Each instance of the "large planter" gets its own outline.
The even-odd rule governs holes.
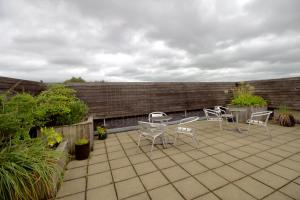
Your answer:
[[[88,143],[84,144],[79,144],[81,145],[75,144],[75,156],[76,160],[83,160],[88,158],[89,157],[90,149],[90,144]]]
[[[231,108],[243,108],[247,110],[244,112],[240,112],[239,115],[239,122],[242,123],[246,123],[248,119],[250,119],[252,113],[257,112],[263,111],[267,111],[267,106],[244,106],[232,105],[228,105],[229,110]]]

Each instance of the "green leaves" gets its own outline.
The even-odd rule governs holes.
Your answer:
[[[41,131],[42,135],[46,137],[47,139],[47,143],[50,148],[52,148],[56,146],[63,141],[61,140],[63,139],[61,134],[56,132],[54,128],[53,127],[49,128],[43,127],[45,128],[41,128]]]
[[[234,105],[247,106],[266,106],[267,104],[266,99],[265,101],[262,97],[253,95],[239,95],[241,96],[236,96],[232,101],[231,103]]]

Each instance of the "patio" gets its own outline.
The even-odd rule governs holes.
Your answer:
[[[250,132],[241,134],[228,129],[233,129],[232,124],[224,125],[224,130],[220,131],[217,123],[210,123],[206,121],[196,121],[193,125],[197,130],[197,137],[200,143],[198,149],[194,147],[191,138],[181,137],[177,142],[176,146],[170,145],[164,150],[161,145],[157,145],[150,159],[149,152],[151,142],[144,140],[139,151],[137,151],[138,132],[134,131],[112,134],[105,141],[95,140],[94,149],[88,161],[71,161],[68,165],[63,184],[57,195],[57,200],[86,200],[134,199],[175,200],[180,199],[215,200],[219,199],[230,200],[266,199],[271,200],[282,199],[300,199],[300,125],[288,129],[271,123],[269,127],[273,135],[272,141],[265,133],[264,128],[252,126]],[[168,127],[167,133],[172,137],[174,125]]]

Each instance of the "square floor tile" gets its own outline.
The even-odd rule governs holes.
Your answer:
[[[138,178],[136,177],[131,179],[119,182],[115,184],[117,190],[118,198],[119,199],[125,198],[136,194],[144,192],[145,190],[142,184]]]
[[[104,197],[105,199],[106,200],[117,200],[116,193],[113,184],[109,185],[92,189],[91,190],[87,190],[87,200],[99,200],[99,198]]]
[[[66,170],[64,174],[64,181],[65,181],[78,178],[83,177],[87,174],[87,168],[85,165],[84,167],[80,167]]]
[[[289,168],[298,172],[300,172],[300,162],[295,161],[288,159],[284,159],[286,160],[281,161],[278,163],[276,164]]]
[[[300,199],[300,185],[297,184],[292,182],[293,183],[290,183],[281,189],[279,190],[282,192],[295,199]]]
[[[195,199],[196,200],[219,200],[219,198],[211,192],[210,193],[203,195]]]
[[[157,171],[149,174],[143,175],[140,177],[147,190],[150,190],[157,187],[168,184],[169,183],[167,179],[160,173],[162,172]]]
[[[109,172],[103,172],[103,173],[91,175],[87,177],[88,181],[87,180],[88,185],[87,188],[90,189],[101,186],[110,184],[114,181],[112,181],[111,173]]]
[[[249,163],[261,168],[264,168],[272,164],[272,163],[262,158],[255,156],[250,156],[252,157],[245,158],[244,161],[249,162]]]
[[[254,198],[245,192],[243,191],[239,188],[231,184],[230,184],[223,187],[213,192],[217,195],[223,200],[255,200],[255,198]]]
[[[267,160],[271,162],[277,162],[283,159],[282,157],[278,156],[275,155],[265,151],[266,152],[262,152],[258,154],[257,155],[257,156]]]
[[[178,153],[180,154],[175,154],[170,156],[175,162],[180,163],[186,163],[184,162],[192,161],[192,158],[183,153]]]
[[[299,175],[300,174],[295,171],[285,167],[284,167],[276,164],[271,166],[267,168],[266,169],[266,170],[282,177],[287,179],[291,180],[299,176]]]
[[[142,154],[138,154],[130,156],[129,157],[129,158],[132,164],[135,164],[143,162],[149,161],[149,160],[145,154],[141,153]]]
[[[203,194],[207,193],[208,191],[205,187],[192,177],[190,177],[185,179],[184,179],[174,183],[174,185],[177,189],[185,198],[186,199],[192,199]]]
[[[216,168],[221,166],[225,164],[220,161],[210,156],[209,157],[205,157],[205,158],[198,159],[198,163],[199,162],[206,167],[210,169]]]
[[[201,148],[200,150],[205,153],[209,155],[211,155],[216,154],[221,152],[219,150],[208,146],[208,147]]]
[[[215,169],[214,168],[214,172],[215,172],[219,175],[231,182],[241,178],[245,176],[245,175],[237,170],[236,170],[233,168],[229,166],[226,165]]]
[[[173,182],[187,177],[190,176],[187,172],[178,166],[173,166],[175,167],[171,167],[163,170],[161,171],[166,175],[169,180],[169,181]]]
[[[108,155],[108,159],[111,160],[125,157],[126,156],[124,151],[117,151],[115,152],[111,152],[106,155]]]
[[[164,157],[162,158],[161,158],[153,160],[153,161],[158,168],[161,169],[167,168],[173,166],[177,164],[169,158],[168,157]]]
[[[262,170],[250,175],[254,178],[271,187],[277,189],[281,187],[287,183],[288,181],[288,180],[274,174],[264,170]]]
[[[127,158],[120,158],[122,159],[118,159],[109,161],[110,163],[111,169],[115,169],[131,165],[131,164]]]
[[[155,150],[157,151],[152,151],[152,154],[151,152],[147,152],[147,154],[150,158],[152,160],[164,157],[167,155],[160,150]]]
[[[85,192],[80,192],[82,193],[78,193],[73,195],[66,196],[61,198],[55,198],[55,200],[85,200]]]
[[[242,160],[241,160],[234,162],[229,164],[229,165],[238,170],[244,173],[244,174],[248,174],[247,175],[259,170],[260,168],[257,167]]]
[[[280,192],[276,191],[278,192],[275,192],[263,199],[266,200],[293,200],[293,199]]]
[[[142,163],[141,163],[134,165],[135,170],[136,170],[138,175],[142,175],[150,172],[156,171],[157,169],[152,162],[144,162]]]
[[[213,157],[224,163],[230,163],[237,160],[238,159],[228,154],[224,153],[220,153],[218,154],[213,155]]]
[[[136,176],[136,174],[132,166],[128,166],[126,167],[120,168],[113,170],[112,171],[113,178],[115,182],[121,181],[127,179],[131,178]]]
[[[167,186],[160,187],[150,191],[149,192],[150,195],[152,200],[183,200],[183,197],[176,191],[172,185],[165,185]]]
[[[91,156],[91,158],[89,160],[89,164],[93,164],[101,162],[107,161],[107,155],[105,154],[100,154],[102,155],[97,155]]]
[[[79,160],[81,161],[77,160],[74,160],[70,161],[67,165],[67,169],[70,169],[80,167],[86,166],[88,165],[88,161],[87,159],[85,160]]]
[[[208,170],[208,169],[199,163],[195,161],[191,161],[193,162],[188,162],[181,165],[186,171],[192,175],[198,174]]]
[[[193,150],[185,152],[187,154],[194,159],[199,159],[207,156],[208,155],[204,153],[197,149],[195,150]]]
[[[222,186],[223,186],[228,183],[228,181],[215,173],[211,171],[207,171],[207,172],[202,173],[195,176],[200,182],[201,183],[207,187],[211,190],[213,190]]]
[[[85,191],[86,185],[86,179],[84,178],[78,178],[80,179],[76,179],[68,181],[63,182],[63,183],[59,191],[58,192],[56,197],[62,197],[67,195],[71,195],[77,193]]]
[[[99,163],[93,164],[88,166],[88,174],[90,175],[103,172],[110,170],[109,163],[107,162],[101,162],[103,163]]]
[[[147,193],[146,192],[141,194],[140,194],[124,199],[127,200],[150,200],[150,199]]]
[[[237,158],[240,158],[241,159],[249,156],[250,154],[236,149],[232,149],[232,150],[227,151],[227,153]]]
[[[254,196],[259,199],[260,199],[264,197],[274,191],[273,190],[273,189],[250,177],[246,177],[242,179],[235,182],[235,186],[236,185],[246,191],[250,194]]]
[[[175,148],[167,148],[162,150],[165,154],[169,155],[181,153],[182,152]]]

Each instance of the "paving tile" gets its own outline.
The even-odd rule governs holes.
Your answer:
[[[273,189],[261,183],[250,177],[246,177],[242,179],[235,182],[235,186],[236,185],[257,198],[260,199],[264,197],[274,191],[273,190]]]
[[[235,148],[242,146],[244,144],[239,143],[235,141],[228,141],[230,142],[226,142],[225,144]]]
[[[300,162],[300,153],[299,153],[297,154],[296,154],[290,157],[289,159],[299,162]]]
[[[255,198],[254,198],[234,185],[232,184],[230,184],[223,187],[213,192],[217,195],[223,200],[255,200]]]
[[[199,162],[206,167],[210,169],[216,168],[221,166],[225,164],[220,161],[210,156],[209,157],[205,157],[205,158],[198,159],[198,163]]]
[[[196,200],[219,200],[219,198],[211,192],[210,193],[203,195],[195,199]]]
[[[110,163],[111,169],[115,169],[131,165],[128,159],[126,158],[120,158],[122,159],[118,159],[109,161]]]
[[[280,192],[277,191],[273,193],[265,198],[263,199],[266,200],[293,200],[293,199],[287,196]]]
[[[221,151],[227,151],[233,148],[234,147],[232,147],[228,145],[222,144],[224,143],[221,143],[213,145],[213,147]]]
[[[299,175],[300,174],[295,171],[285,167],[284,167],[276,164],[271,166],[267,168],[266,169],[266,170],[282,177],[290,180],[294,179],[299,176]]]
[[[84,178],[78,178],[80,179],[76,179],[64,182],[63,183],[59,191],[58,192],[56,197],[58,198],[61,197],[74,194],[85,191],[86,185],[86,179]]]
[[[208,169],[199,163],[195,161],[191,161],[193,162],[188,162],[181,165],[186,171],[192,175],[198,174],[208,170]]]
[[[295,199],[300,199],[300,185],[296,184],[292,182],[293,183],[290,183],[281,189],[280,190],[280,191],[289,196]]]
[[[211,190],[213,190],[222,186],[223,186],[229,182],[223,178],[215,173],[211,171],[207,171],[207,172],[202,173],[195,176],[196,179],[200,181],[200,183],[201,183],[207,187]]]
[[[192,158],[183,153],[178,153],[180,154],[175,154],[170,156],[175,162],[181,164],[179,163],[183,163],[187,162],[192,161]]]
[[[160,150],[156,150],[156,151],[151,152],[153,153],[149,152],[147,154],[150,158],[150,155],[152,160],[155,159],[161,158],[166,156],[166,154],[165,154],[161,151]]]
[[[124,180],[135,177],[136,175],[136,174],[132,166],[128,166],[126,167],[120,168],[113,170],[112,171],[113,178],[115,182],[121,181]]]
[[[250,175],[254,178],[271,187],[277,189],[281,187],[287,183],[288,183],[288,180],[276,175],[265,170],[262,170]]]
[[[240,150],[250,154],[255,154],[261,151],[262,150],[257,149],[253,147],[248,146],[244,146],[237,149]]]
[[[103,163],[98,163],[89,165],[88,168],[88,175],[90,175],[103,172],[110,170],[109,163],[107,162],[101,162]]]
[[[126,200],[150,200],[149,195],[148,197],[147,193],[141,193],[143,194],[139,194],[125,199]]]
[[[117,200],[116,193],[113,184],[112,184],[110,185],[109,185],[92,189],[91,190],[87,190],[87,200],[100,200],[98,199],[102,197],[106,200]]]
[[[111,160],[125,157],[126,156],[124,151],[114,151],[116,152],[111,152],[106,155],[108,155],[108,159]]]
[[[143,175],[140,178],[147,190],[150,190],[160,186],[165,185],[169,183],[167,179],[163,176],[161,172],[157,171],[149,174]]]
[[[264,168],[272,164],[272,163],[262,158],[255,156],[251,156],[251,157],[246,158],[243,160],[249,162],[249,163],[261,168]]]
[[[122,149],[121,145],[116,145],[112,146],[107,146],[107,152],[109,153],[110,152],[121,151]]]
[[[95,144],[94,146],[94,151],[91,152],[91,154],[92,156],[104,154],[106,153],[106,149],[104,148],[96,148],[95,150]]]
[[[172,185],[165,185],[167,186],[160,187],[150,191],[149,192],[150,195],[152,200],[183,200],[183,197],[176,191]]]
[[[119,182],[115,184],[118,196],[118,199],[122,199],[131,196],[144,192],[145,190],[142,184],[138,178],[136,177],[131,179]]]
[[[229,164],[229,165],[238,170],[244,173],[244,174],[248,174],[247,175],[252,173],[258,170],[259,170],[259,168],[242,160],[241,160],[234,162]]]
[[[207,147],[203,147],[205,148],[201,148],[200,150],[205,153],[209,155],[211,155],[215,154],[220,153],[220,150],[216,149],[217,148]]]
[[[195,150],[193,150],[185,152],[187,154],[194,159],[199,159],[207,156],[208,155],[204,153],[197,149]]]
[[[192,150],[196,148],[196,145],[195,147],[190,145],[184,144],[182,145],[177,145],[176,148],[177,148],[181,151],[184,152]],[[192,139],[188,137],[188,141],[185,142],[194,142],[191,140]]]
[[[250,154],[236,149],[232,149],[232,150],[227,151],[227,153],[237,158],[240,158],[241,159],[249,156]]]
[[[103,154],[99,155],[91,156],[91,158],[89,160],[89,164],[93,164],[101,162],[107,161],[107,155],[106,154]]]
[[[90,189],[101,186],[111,184],[113,181],[111,175],[111,173],[109,172],[103,172],[103,173],[91,175],[87,177],[88,181],[87,182],[87,188]]]
[[[88,162],[87,158],[86,160],[79,160],[81,161],[77,160],[74,160],[70,161],[67,165],[67,169],[77,168],[78,167],[87,166]]]
[[[277,162],[283,159],[282,157],[274,155],[275,154],[270,153],[265,151],[265,152],[258,153],[257,156],[267,160],[271,162]]]
[[[85,200],[85,194],[86,193],[83,192],[79,193],[72,195],[67,196],[60,198],[56,198],[56,200]]]
[[[135,164],[147,161],[149,161],[148,157],[144,154],[140,153],[142,154],[138,154],[130,156],[129,155],[129,159],[133,165],[134,164]]]
[[[287,157],[291,155],[293,153],[286,151],[276,148],[272,148],[274,149],[266,150],[269,152],[282,157]]]
[[[300,177],[295,180],[293,181],[296,183],[300,185]]]
[[[143,162],[145,163],[141,163],[134,165],[134,167],[138,175],[142,175],[150,172],[156,171],[157,169],[152,162]]]
[[[85,165],[84,167],[80,167],[66,170],[64,174],[64,181],[65,181],[78,178],[86,176],[87,172],[87,168]]]
[[[126,149],[136,148],[137,146],[137,144],[133,142],[130,142],[122,144],[123,148]]]
[[[136,149],[137,148],[133,148],[129,149],[126,149],[124,150],[127,156],[129,156],[139,154],[141,153],[141,151]]]
[[[173,166],[177,164],[169,158],[168,157],[164,157],[162,158],[161,158],[153,160],[153,161],[158,168],[161,169],[167,168]]]
[[[300,172],[300,162],[294,161],[289,159],[285,159],[285,160],[279,162],[278,165],[279,165],[289,168],[298,172]]]
[[[219,175],[226,179],[227,180],[231,182],[241,178],[245,176],[244,174],[233,168],[229,166],[225,165],[225,166],[220,167],[213,170],[215,172]]]
[[[226,153],[218,153],[220,154],[216,154],[212,156],[220,161],[223,161],[221,162],[228,164],[226,163],[230,163],[237,160],[238,159]]]
[[[163,170],[162,171],[169,180],[169,181],[173,182],[187,177],[190,176],[187,172],[178,166],[173,166],[175,167],[171,167]]]
[[[174,185],[177,189],[184,197],[186,199],[192,199],[203,194],[207,193],[208,191],[205,187],[192,177],[190,177],[185,179],[184,179],[174,183]]]
[[[175,148],[167,148],[162,150],[165,154],[169,155],[181,153],[182,152]]]

